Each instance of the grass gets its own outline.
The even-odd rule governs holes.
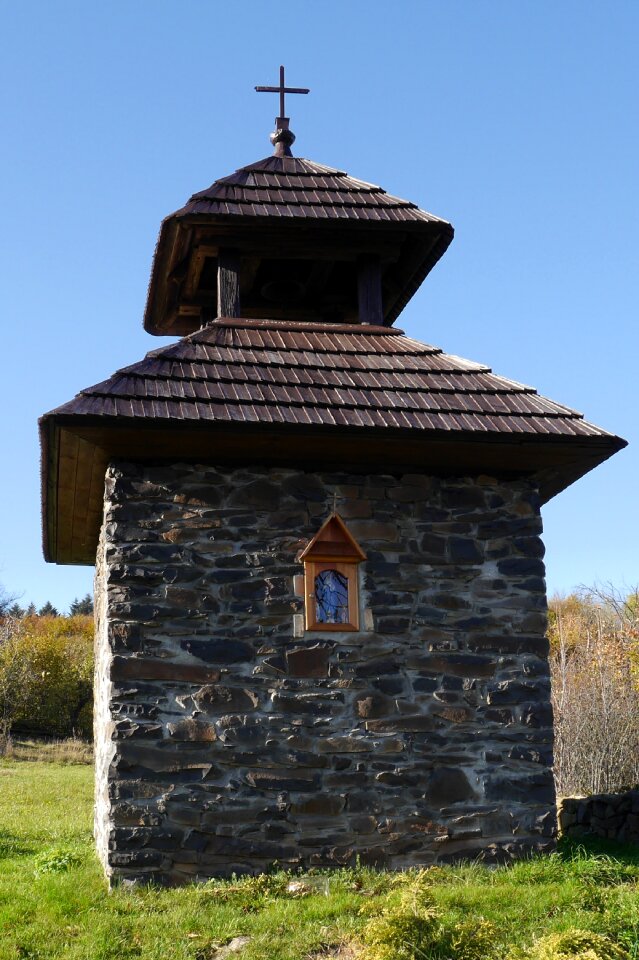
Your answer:
[[[77,737],[62,739],[51,739],[47,740],[13,737],[4,745],[2,753],[5,758],[21,761],[38,761],[65,764],[91,764],[93,760],[93,752],[92,745],[85,740]]]
[[[107,891],[93,848],[91,833],[92,771],[88,765],[7,759],[0,761],[0,959],[93,960],[223,960],[218,947],[242,936],[251,938],[234,955],[240,960],[324,960],[329,957],[357,958],[371,921],[401,898],[407,886],[407,877],[354,868],[312,878],[292,878],[284,874],[168,890],[143,889]],[[475,960],[471,939],[452,935],[483,918],[493,927],[489,951],[482,947],[485,960],[521,958],[538,938],[575,928],[609,936],[627,950],[631,960],[639,960],[639,849],[600,846],[566,847],[557,854],[493,870],[476,865],[433,868],[418,875],[421,888],[437,910],[442,929],[451,935],[427,957]]]

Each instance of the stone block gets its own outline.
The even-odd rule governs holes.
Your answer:
[[[280,488],[275,484],[263,479],[257,479],[233,490],[228,499],[228,505],[244,508],[251,507],[257,510],[270,511],[277,509],[279,505],[281,493]]]
[[[448,544],[448,551],[451,561],[458,564],[478,564],[482,562],[483,558],[483,554],[477,541],[470,537],[450,537]]]
[[[365,726],[366,730],[373,733],[395,733],[429,731],[436,729],[437,723],[432,717],[421,714],[410,716],[401,716],[390,718],[386,718],[366,721]]]
[[[446,556],[447,538],[444,536],[437,536],[427,533],[422,536],[420,543],[420,554],[422,562],[427,563],[438,562],[442,562]]]
[[[230,639],[213,639],[207,640],[189,639],[180,641],[180,648],[193,656],[208,663],[229,664],[252,660],[254,656],[254,648],[246,642]]]
[[[485,493],[482,489],[471,485],[458,486],[451,484],[442,488],[441,495],[442,506],[454,510],[461,508],[465,510],[472,509],[480,510],[485,507],[486,503]]]
[[[191,718],[189,718],[173,723],[167,723],[167,730],[170,738],[174,740],[193,741],[206,741],[210,742],[217,739],[217,734],[214,726],[215,725]]]
[[[401,667],[399,660],[388,658],[375,658],[363,664],[358,665],[355,669],[355,675],[359,678],[374,678],[386,675],[395,675],[400,671]]]
[[[267,771],[251,771],[246,776],[246,782],[251,786],[262,791],[309,792],[319,788],[319,780],[317,775],[306,777],[292,776],[286,771],[265,770]]]
[[[298,647],[287,651],[285,655],[287,673],[293,677],[326,677],[328,673],[328,667],[330,648],[325,644],[317,644],[313,646]]]
[[[428,802],[435,807],[442,807],[452,804],[473,801],[476,795],[464,771],[454,767],[441,767],[432,773],[427,782],[425,795]]]
[[[220,671],[195,664],[186,664],[164,659],[155,658],[121,657],[113,657],[111,664],[111,680],[118,681],[128,679],[182,681],[199,683],[214,682],[220,679]]]
[[[523,704],[520,708],[521,720],[526,726],[538,728],[551,728],[553,724],[553,710],[550,701],[540,701],[542,702],[529,703]]]
[[[452,653],[424,655],[410,658],[409,664],[426,673],[435,674],[442,674],[462,678],[488,678],[494,675],[497,665],[495,658],[467,653]]]
[[[376,678],[371,678],[371,685],[382,693],[390,696],[397,695],[401,695],[405,687],[405,681],[403,677],[391,676]]]
[[[198,710],[208,714],[222,714],[251,712],[257,708],[259,701],[258,694],[252,690],[244,688],[215,684],[205,684],[193,694],[193,700]]]
[[[329,795],[325,794],[320,794],[316,796],[293,802],[290,805],[290,811],[293,816],[310,816],[331,817],[336,816],[344,810],[346,803],[346,797],[334,794]]]
[[[313,474],[305,473],[297,473],[285,479],[282,483],[282,491],[298,500],[304,501],[308,500],[323,503],[330,497],[330,491],[328,494],[324,484],[320,478]]]
[[[355,706],[357,717],[364,719],[374,719],[387,716],[396,712],[395,701],[381,694],[372,692],[365,695],[359,695],[355,700]]]
[[[474,717],[475,711],[468,707],[459,704],[455,704],[436,708],[432,710],[433,715],[453,723],[467,723]]]
[[[360,542],[365,549],[366,542],[371,541],[389,542],[394,543],[398,541],[399,537],[399,530],[396,524],[388,522],[381,522],[373,520],[354,520],[349,523],[349,530],[356,540]]]
[[[370,739],[365,739],[360,736],[352,735],[353,736],[333,737],[323,737],[317,741],[317,750],[321,753],[333,753],[337,754],[344,753],[350,754],[355,753],[368,753],[374,749],[375,743]]]
[[[524,682],[516,679],[500,681],[497,687],[488,691],[487,701],[491,706],[506,705],[516,705],[526,701],[548,701],[550,694],[548,683],[543,680]]]
[[[313,717],[329,716],[333,708],[332,704],[340,702],[341,698],[340,694],[329,695],[325,697],[315,696],[289,696],[275,692],[272,697],[273,710],[288,715],[302,715]]]
[[[541,559],[518,557],[514,557],[498,561],[497,566],[499,573],[505,577],[536,577],[543,578],[545,575],[545,566]]]
[[[485,794],[487,799],[504,803],[512,802],[553,805],[555,800],[555,789],[551,770],[549,770],[535,775],[521,775],[513,774],[508,777],[501,775],[488,776],[485,785]]]

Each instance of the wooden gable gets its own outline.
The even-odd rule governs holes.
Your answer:
[[[348,530],[344,522],[338,514],[334,512],[325,522],[315,536],[301,554],[299,558],[302,561],[325,561],[338,559],[358,563],[366,559],[366,555]]]

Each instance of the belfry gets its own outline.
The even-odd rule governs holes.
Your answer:
[[[216,181],[163,221],[154,258],[144,324],[149,334],[179,336],[42,417],[44,551],[47,561],[96,565],[95,832],[99,854],[109,878],[170,884],[239,873],[363,863],[396,869],[476,857],[493,862],[553,848],[555,817],[541,510],[544,503],[626,444],[588,421],[583,416],[479,365],[413,339],[394,323],[454,238],[450,223],[341,170],[295,156],[284,94],[309,92],[287,86],[281,67],[279,93],[273,154]]]

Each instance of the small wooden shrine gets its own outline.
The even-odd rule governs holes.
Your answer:
[[[336,168],[293,156],[282,71],[274,154],[218,180],[161,223],[144,323],[149,333],[181,336],[42,417],[44,551],[49,562],[96,564],[96,839],[108,877],[171,884],[218,875],[355,862],[402,868],[463,858],[506,859],[552,848],[555,822],[541,506],[625,443],[531,389],[407,336],[393,323],[449,245],[454,233],[449,223]]]

